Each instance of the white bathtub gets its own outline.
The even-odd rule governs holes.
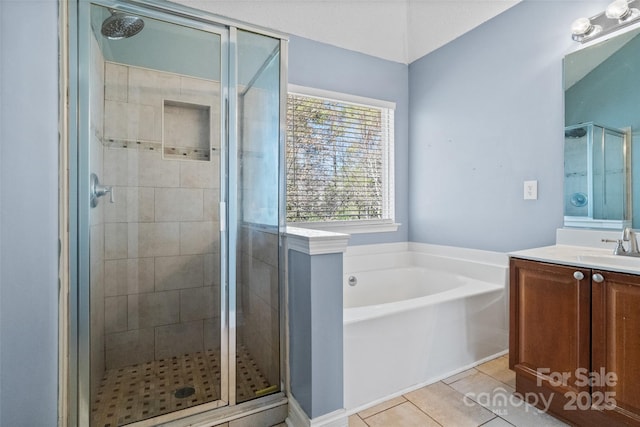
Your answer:
[[[350,247],[344,257],[344,390],[345,408],[351,413],[411,390],[439,380],[506,352],[508,344],[508,323],[507,300],[508,259],[505,254],[440,246],[409,243]],[[348,283],[351,276],[356,277],[357,283],[354,287]]]

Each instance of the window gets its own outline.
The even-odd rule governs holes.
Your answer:
[[[287,219],[289,223],[313,223],[314,228],[334,228],[342,226],[350,227],[349,232],[358,232],[352,226],[369,227],[373,224],[390,226],[394,219],[393,180],[393,158],[394,104],[386,102],[315,90],[290,86],[287,107]]]

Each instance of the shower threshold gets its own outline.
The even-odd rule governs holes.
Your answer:
[[[105,371],[91,409],[91,427],[114,427],[128,424],[207,403],[220,400],[221,365],[219,350],[208,350],[179,356]],[[244,347],[239,346],[236,358],[237,368],[237,383],[236,396],[238,403],[259,396],[261,391],[271,388],[267,380],[261,372],[251,354]]]

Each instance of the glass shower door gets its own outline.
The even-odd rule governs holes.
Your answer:
[[[123,425],[149,418],[160,423],[169,413],[204,404],[214,408],[228,403],[228,349],[225,278],[225,235],[220,232],[220,203],[226,195],[220,178],[225,175],[224,113],[222,90],[225,78],[222,53],[229,30],[208,25],[193,26],[174,16],[169,23],[160,13],[151,13],[129,6],[115,10],[92,3],[80,11],[89,17],[87,56],[89,60],[88,93],[79,95],[86,102],[89,126],[83,130],[84,155],[88,160],[89,208],[90,281],[80,288],[81,300],[89,302],[89,323],[81,336],[89,337],[80,348],[89,362],[89,379],[81,379],[80,396],[89,395],[90,426]]]
[[[230,165],[230,194],[237,194],[237,200],[230,213],[230,255],[235,257],[231,264],[236,265],[234,278],[229,279],[237,284],[230,303],[235,312],[231,327],[237,358],[234,374],[236,402],[242,402],[280,391],[280,336],[279,239],[282,199],[280,169],[280,87],[281,83],[280,64],[280,40],[246,31],[238,30],[236,40],[237,69],[236,76],[237,103],[236,108],[238,118],[235,151],[237,155]]]

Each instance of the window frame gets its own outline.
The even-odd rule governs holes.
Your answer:
[[[382,131],[386,133],[383,150],[383,219],[376,219],[333,221],[287,222],[287,225],[291,226],[352,234],[364,233],[387,232],[397,231],[400,224],[395,222],[395,149],[395,115],[396,103],[387,101],[338,92],[302,86],[289,84],[287,94],[320,98],[330,101],[389,110],[389,120],[384,124],[388,125]],[[290,135],[286,135],[287,140]]]

